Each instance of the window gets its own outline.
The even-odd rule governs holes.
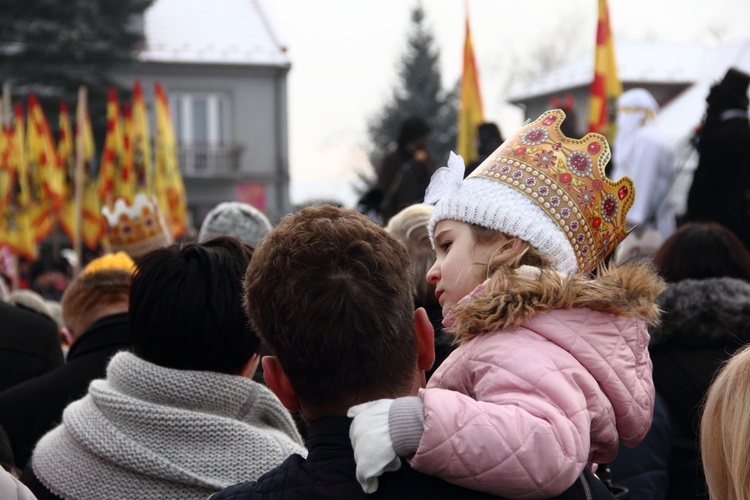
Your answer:
[[[181,162],[186,172],[211,174],[217,170],[231,169],[231,154],[227,154],[231,149],[230,118],[229,114],[230,104],[228,95],[209,93],[185,93],[173,92],[170,96],[170,106],[176,137],[181,155]]]

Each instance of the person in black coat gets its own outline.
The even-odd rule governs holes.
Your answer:
[[[748,115],[750,75],[731,67],[720,83],[712,87],[707,98],[707,108],[703,122],[694,139],[699,158],[688,195],[685,220],[690,222],[711,221],[722,224],[735,233],[746,247],[750,250],[750,123]]]
[[[717,223],[690,223],[682,226],[666,240],[654,256],[654,262],[667,283],[667,287],[657,300],[663,311],[661,326],[649,328],[651,336],[649,348],[653,363],[653,377],[656,391],[664,397],[672,429],[671,446],[667,462],[669,475],[668,499],[707,498],[705,479],[699,453],[699,427],[700,413],[706,393],[719,368],[741,347],[750,343],[750,254],[731,231]]]
[[[405,207],[422,201],[431,177],[437,168],[428,151],[428,143],[431,129],[426,120],[421,117],[411,117],[406,119],[401,123],[397,140],[397,148],[383,158],[377,172],[377,180],[376,189],[373,193],[382,193],[379,207],[383,223],[387,223],[391,217]]]
[[[262,358],[267,384],[290,411],[299,412],[308,424],[308,456],[292,455],[279,466],[253,481],[230,486],[213,495],[211,499],[273,499],[300,498],[355,499],[359,498],[450,499],[495,498],[488,494],[466,489],[416,471],[402,458],[378,479],[377,491],[366,495],[356,476],[356,466],[349,434],[351,420],[347,415],[349,406],[379,398],[415,395],[425,383],[425,372],[435,360],[433,329],[424,308],[414,309],[411,265],[406,248],[385,230],[355,211],[320,205],[287,216],[264,238],[247,270],[244,285],[244,304],[251,322],[274,356]],[[588,473],[559,498],[614,498],[602,483]]]
[[[20,383],[44,374],[63,365],[64,359],[59,338],[57,325],[52,318],[22,306],[0,302],[0,365],[0,392]]]
[[[85,270],[65,291],[62,301],[62,311],[66,334],[71,345],[66,364],[49,373],[13,387],[0,393],[0,424],[8,433],[18,468],[23,470],[37,441],[60,421],[64,408],[71,402],[84,396],[91,381],[105,376],[105,369],[109,359],[117,352],[130,346],[127,330],[128,293],[131,280],[131,271],[120,268],[109,268],[89,273]],[[122,255],[125,265],[133,263],[128,256]]]

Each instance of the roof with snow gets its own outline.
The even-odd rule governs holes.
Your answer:
[[[705,45],[691,44],[675,44],[656,42],[618,42],[615,49],[616,59],[620,79],[625,82],[672,84],[690,84],[698,78],[702,64],[709,49]],[[590,53],[576,59],[565,65],[550,71],[541,78],[525,85],[509,98],[509,102],[518,102],[529,98],[591,84],[594,72],[594,57]]]
[[[147,62],[289,66],[289,59],[286,53],[286,48],[281,42],[259,0],[156,0],[144,14],[144,29],[147,47],[139,54],[139,60]]]

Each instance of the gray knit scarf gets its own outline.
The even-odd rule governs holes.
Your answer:
[[[130,353],[123,352],[116,355],[107,367],[107,379],[92,381],[87,396],[69,405],[64,411],[62,424],[45,435],[36,446],[31,460],[34,473],[47,488],[59,497],[75,499],[133,498],[204,498],[223,487],[243,481],[252,480],[278,465],[292,453],[306,454],[302,441],[288,412],[267,388],[243,377],[207,372],[168,369],[145,361]]]

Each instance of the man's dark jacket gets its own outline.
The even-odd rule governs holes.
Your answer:
[[[50,318],[40,313],[0,301],[0,391],[4,390],[25,381],[46,373],[64,364],[64,360],[59,338],[57,324]]]
[[[89,384],[92,380],[105,377],[106,367],[111,357],[117,352],[129,347],[127,328],[127,314],[114,314],[97,320],[72,344],[65,365],[47,374],[26,382],[0,393],[0,423],[10,437],[18,469],[23,469],[30,457],[36,442],[48,431],[61,421],[63,410],[69,403],[86,395]]]
[[[425,475],[414,470],[404,461],[398,471],[386,473],[380,477],[377,492],[366,496],[355,477],[356,466],[349,436],[350,419],[346,417],[325,417],[311,423],[308,428],[307,446],[309,451],[307,459],[295,454],[291,456],[278,467],[263,475],[257,480],[231,486],[210,497],[213,500],[263,499],[268,500],[313,499],[435,499],[471,499],[498,498],[487,494],[465,489],[444,481],[434,476]],[[580,479],[558,499],[610,499],[614,498],[603,484],[586,472],[586,486]],[[589,488],[592,494],[587,497],[584,488]]]

